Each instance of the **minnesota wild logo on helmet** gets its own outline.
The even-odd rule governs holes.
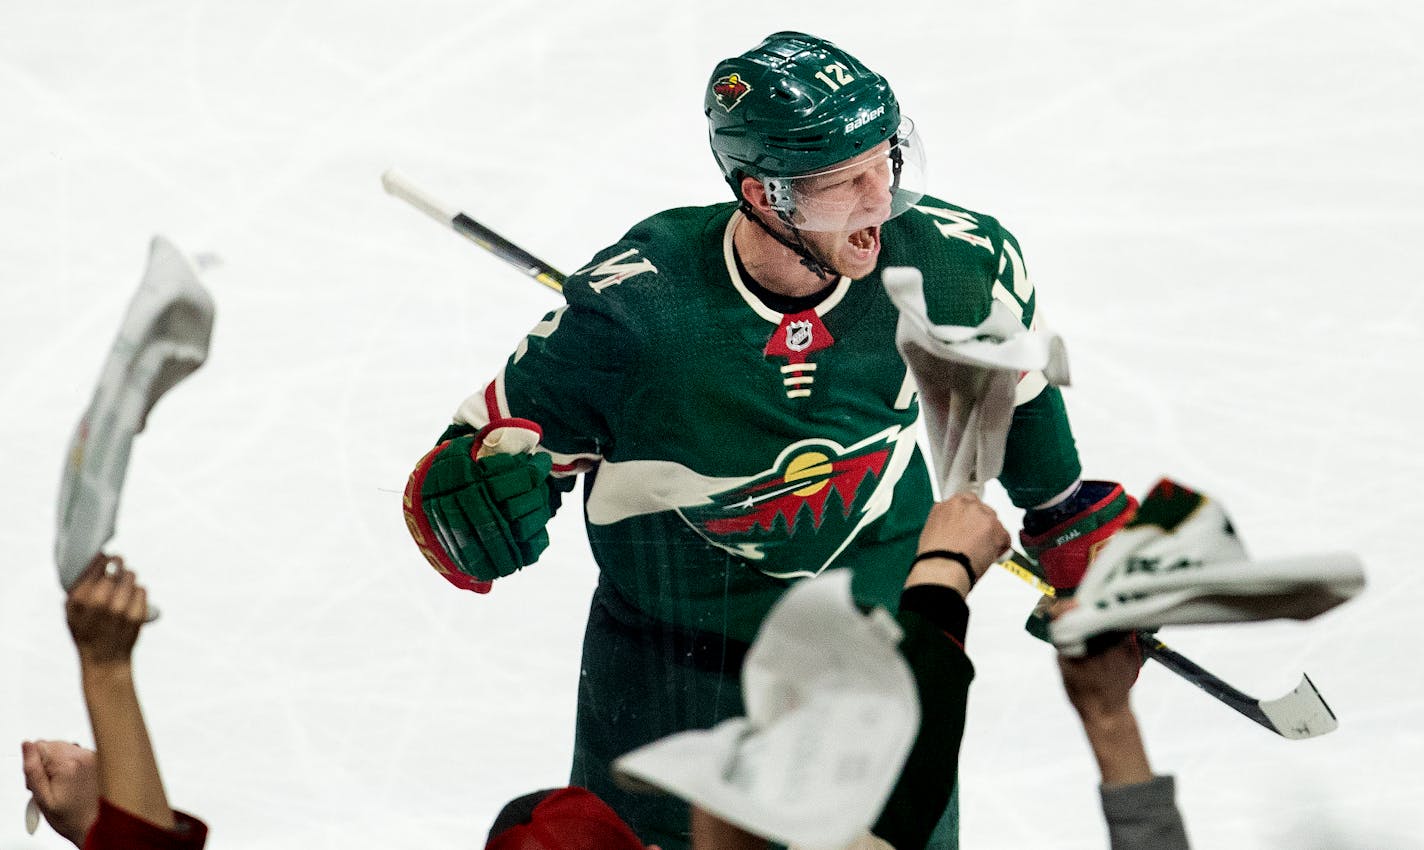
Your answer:
[[[773,468],[735,487],[709,496],[709,503],[677,508],[681,516],[708,542],[745,558],[766,574],[781,577],[818,574],[864,524],[873,495],[885,480],[891,457],[899,441],[897,428],[847,448],[825,439],[807,439],[786,447]]]
[[[742,99],[750,91],[750,87],[742,80],[739,74],[735,73],[718,78],[713,82],[712,91],[717,101],[729,113]]]

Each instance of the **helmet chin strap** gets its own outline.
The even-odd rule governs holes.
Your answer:
[[[840,276],[814,255],[803,239],[799,230],[790,219],[790,214],[784,211],[778,210],[778,217],[788,226],[795,241],[790,240],[770,227],[755,211],[747,201],[741,200],[740,209],[746,217],[754,222],[777,242],[790,250],[799,257],[800,264],[826,283],[834,283]]]

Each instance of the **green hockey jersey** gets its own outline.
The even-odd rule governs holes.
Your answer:
[[[566,281],[566,304],[543,318],[517,348],[495,380],[461,406],[455,420],[479,428],[494,418],[515,416],[538,422],[557,477],[586,473],[585,516],[591,547],[604,578],[644,613],[675,626],[717,632],[750,642],[766,612],[792,580],[835,567],[852,568],[857,599],[894,610],[932,499],[928,473],[916,443],[918,415],[914,384],[894,345],[898,315],[879,279],[883,267],[914,264],[924,272],[930,316],[938,324],[979,325],[996,297],[1032,324],[1036,299],[1015,240],[994,219],[927,197],[917,207],[883,225],[877,271],[856,282],[842,277],[817,307],[787,316],[766,306],[749,291],[734,256],[731,237],[741,214],[734,203],[666,211],[641,222]],[[1019,506],[1038,504],[1067,488],[1080,474],[1077,457],[1058,390],[1031,376],[1022,381],[1001,481]]]

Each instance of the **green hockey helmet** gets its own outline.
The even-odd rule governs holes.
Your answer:
[[[894,202],[889,217],[903,211],[922,196],[924,157],[910,121],[902,117],[898,102],[887,80],[829,41],[789,30],[773,34],[752,50],[718,63],[709,80],[704,105],[712,151],[727,182],[740,200],[742,177],[761,179],[774,209],[791,223],[806,230],[839,229],[852,224],[834,200],[812,191],[838,181],[826,177],[849,165],[859,174],[868,154],[884,143],[885,162],[871,165],[877,176],[882,170]]]

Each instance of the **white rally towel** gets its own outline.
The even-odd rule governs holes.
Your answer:
[[[728,720],[711,729],[678,733],[624,755],[615,764],[616,774],[666,790],[752,833],[806,850],[840,850],[864,839],[892,791],[919,729],[919,707],[913,674],[897,648],[902,631],[883,608],[862,616],[851,599],[849,570],[834,570],[801,582],[788,591],[768,615],[746,659],[742,680],[747,717]]]
[[[149,412],[162,395],[206,360],[215,309],[212,299],[183,255],[165,238],[154,236],[143,280],[131,301],[102,370],[92,399],[75,430],[68,449],[59,495],[55,555],[61,584],[67,591],[114,532],[116,515],[133,437],[144,428]]]
[[[1340,552],[1251,561],[1231,522],[1219,503],[1165,478],[1154,487],[1129,525],[1111,538],[1100,550],[1074,595],[1079,605],[1053,621],[1049,629],[1054,643],[1068,655],[1083,654],[1087,639],[1106,632],[1154,629],[1169,625],[1257,621],[1281,618],[1310,619],[1359,594],[1365,583],[1362,564],[1355,554]]]
[[[1070,379],[1065,345],[1057,335],[1027,329],[1005,304],[994,300],[989,316],[977,327],[934,325],[929,318],[922,273],[913,267],[889,267],[881,275],[885,288],[898,310],[897,347],[916,380],[940,491],[945,494],[967,491],[982,493],[983,486],[1001,473],[1007,434],[1012,421],[1016,388],[1022,374],[1040,372],[1049,385],[1067,385]]]

